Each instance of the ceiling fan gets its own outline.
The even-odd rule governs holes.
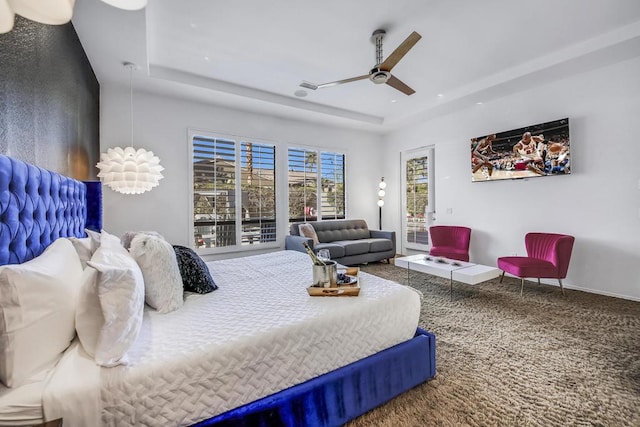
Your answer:
[[[385,83],[407,95],[415,93],[413,89],[391,74],[392,69],[421,38],[421,35],[414,31],[404,40],[386,60],[382,61],[382,44],[386,31],[381,29],[373,31],[372,38],[376,46],[376,64],[367,74],[342,80],[320,84],[316,84],[304,81],[299,86],[313,90],[339,85],[369,78],[374,84],[381,84]]]

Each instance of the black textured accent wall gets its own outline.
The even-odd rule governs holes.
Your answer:
[[[44,25],[16,16],[15,28],[8,33],[0,34],[0,153],[82,180],[96,179],[96,165],[99,157],[99,84],[71,22],[60,26]]]

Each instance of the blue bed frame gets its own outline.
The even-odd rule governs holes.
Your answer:
[[[195,424],[195,426],[235,426],[338,426],[390,400],[405,391],[434,377],[436,372],[435,351],[435,335],[418,327],[414,338],[348,365],[287,389]],[[84,229],[100,230],[102,226],[102,209],[101,186],[99,182],[81,182],[37,167],[15,159],[0,155],[0,265],[22,263],[39,255],[47,246],[60,237],[85,237]]]
[[[196,427],[210,426],[223,427],[288,426],[339,426],[361,415],[435,376],[435,336],[431,333],[418,328],[414,338],[351,364],[292,387],[196,424]]]

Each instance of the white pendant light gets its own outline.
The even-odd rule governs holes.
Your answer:
[[[64,24],[70,21],[72,16],[75,0],[7,0],[13,12],[33,21],[51,25],[59,25]]]
[[[159,185],[159,180],[163,178],[161,171],[165,169],[160,165],[160,159],[151,151],[147,151],[144,149],[136,149],[130,146],[123,149],[122,147],[109,148],[106,153],[101,153],[101,161],[96,165],[100,170],[98,176],[105,185],[109,186],[112,190],[125,194],[140,194],[150,190],[154,187]]]
[[[9,32],[13,29],[15,13],[30,20],[49,25],[60,25],[68,23],[72,19],[74,5],[76,0],[0,0],[0,34]],[[126,10],[138,10],[143,8],[147,5],[147,0],[103,0],[103,2],[118,8]]]
[[[0,0],[0,34],[9,32],[13,27],[14,23],[15,15],[13,11],[7,1],[8,0]]]
[[[96,165],[100,170],[98,175],[102,182],[113,190],[125,194],[140,194],[150,190],[159,184],[159,180],[164,177],[161,173],[164,169],[160,164],[160,159],[153,152],[142,149],[136,149],[131,146],[125,148],[117,147],[108,149],[106,153],[101,153],[100,162]],[[135,64],[125,61],[124,66],[130,69],[130,100],[131,134],[131,145],[133,145],[133,70],[138,68]]]
[[[147,0],[102,0],[103,2],[108,4],[117,8],[128,10],[138,10],[143,8],[147,5]]]

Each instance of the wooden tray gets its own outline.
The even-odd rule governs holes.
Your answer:
[[[336,287],[330,287],[328,288],[316,286],[311,286],[307,288],[308,294],[311,296],[358,296],[360,291],[359,267],[350,267],[348,268],[338,268],[338,273],[343,273],[356,278],[355,283],[344,285],[339,285]]]

